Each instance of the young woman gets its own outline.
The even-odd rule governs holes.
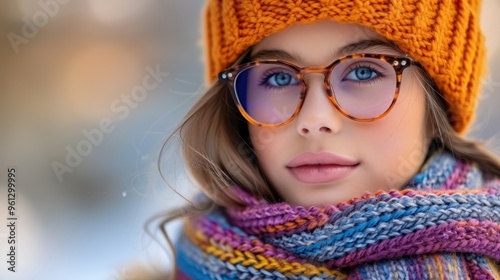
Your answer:
[[[205,14],[208,79],[212,86],[187,115],[179,128],[186,165],[205,194],[205,202],[214,205],[185,218],[183,233],[175,245],[177,279],[500,279],[500,166],[497,158],[461,136],[472,120],[484,63],[484,40],[479,29],[479,2],[470,0],[447,1],[415,0],[394,1],[384,0],[362,1],[342,0],[320,1],[249,1],[209,0]]]

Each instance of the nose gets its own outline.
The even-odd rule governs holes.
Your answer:
[[[306,80],[307,84],[306,95],[305,99],[298,116],[297,117],[297,132],[304,137],[318,136],[328,134],[336,134],[342,129],[343,117],[334,106],[328,96],[323,81],[323,75],[319,74],[309,74],[309,79]]]

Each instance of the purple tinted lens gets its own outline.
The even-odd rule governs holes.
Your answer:
[[[360,119],[369,119],[378,117],[387,111],[390,107],[393,101],[396,89],[396,74],[391,64],[382,60],[373,58],[353,58],[341,62],[332,70],[330,81],[334,96],[339,106],[350,116]]]
[[[284,65],[278,64],[259,64],[240,72],[236,78],[234,84],[236,96],[243,109],[252,119],[261,124],[274,125],[283,123],[292,117],[297,107],[300,100],[300,94],[301,88],[300,81],[297,77],[297,72],[293,69]]]

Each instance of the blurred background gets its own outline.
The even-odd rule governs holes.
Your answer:
[[[200,16],[204,0],[177,1],[173,0],[3,0],[0,4],[0,279],[137,279],[136,265],[159,272],[165,269],[169,261],[165,252],[144,233],[143,227],[148,217],[185,203],[159,175],[157,162],[160,149],[166,138],[188,109],[205,89],[200,44]],[[500,114],[500,38],[498,34],[500,4],[497,0],[484,0],[482,24],[487,38],[489,67],[490,71],[485,80],[476,122],[468,136],[489,143],[489,147],[500,155],[499,124]],[[7,272],[7,170],[16,167],[17,260],[15,273]],[[195,191],[183,169],[176,149],[171,149],[166,155],[163,171],[168,183],[185,196],[191,196]]]

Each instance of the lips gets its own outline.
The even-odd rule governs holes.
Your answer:
[[[359,162],[330,153],[324,152],[322,153],[304,153],[295,158],[290,162],[286,166],[293,176],[299,181],[304,183],[315,184],[332,182],[340,179],[344,177],[354,170],[359,164]]]

